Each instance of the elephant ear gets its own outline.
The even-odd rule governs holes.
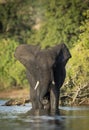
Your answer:
[[[62,49],[62,44],[59,44],[55,46],[47,49],[46,52],[48,56],[47,57],[49,58],[47,58],[49,66],[49,67],[53,67],[56,63],[57,62],[59,61],[57,60],[61,61],[62,57],[61,53]]]
[[[57,86],[61,87],[65,79],[66,74],[65,67],[66,64],[69,59],[70,57],[71,59],[71,55],[69,51],[69,50],[65,44],[61,44],[57,45],[57,46],[53,48],[53,52],[55,57],[55,60],[53,61],[55,61],[53,65],[53,74],[54,80]]]
[[[57,52],[56,62],[60,63],[65,66],[67,62],[69,59],[70,57],[71,59],[71,55],[68,48],[67,47],[63,42],[61,45],[60,43],[61,48],[59,52]]]
[[[35,57],[40,50],[40,46],[35,45],[31,45],[24,44],[20,45],[16,48],[15,53],[15,55],[14,55],[16,59],[20,61],[26,68],[31,67],[29,66],[30,62],[32,64],[34,61],[35,63]]]
[[[68,48],[67,47],[64,43],[61,44],[56,45],[58,46],[53,47],[49,50],[50,52],[51,60],[53,60],[49,63],[51,64],[51,62],[54,66],[55,65],[58,63],[65,64],[65,66],[69,58],[71,58],[71,55]]]

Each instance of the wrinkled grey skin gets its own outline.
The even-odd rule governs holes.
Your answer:
[[[65,44],[60,44],[54,47],[47,49],[43,49],[42,51],[40,47],[35,45],[30,45],[24,44],[22,45],[21,45],[16,48],[15,55],[16,59],[18,60],[26,67],[27,71],[27,77],[31,87],[30,88],[30,96],[32,104],[32,109],[34,110],[43,109],[47,109],[51,111],[56,113],[58,110],[59,102],[59,98],[60,88],[62,85],[65,79],[66,74],[65,67],[66,64],[69,59],[70,57],[71,59],[71,55],[68,49]],[[39,83],[37,87],[38,88],[35,88],[37,84],[38,81]]]

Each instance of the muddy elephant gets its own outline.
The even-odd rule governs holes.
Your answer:
[[[71,55],[67,47],[64,43],[62,43],[50,48],[41,50],[40,46],[34,45],[29,45],[25,44],[21,45],[16,48],[15,55],[16,59],[17,59],[26,67],[27,73],[27,77],[30,84],[30,96],[32,104],[32,108],[33,110],[42,109],[47,109],[51,111],[57,112],[59,104],[59,99],[60,89],[65,79],[66,73],[65,66],[67,62],[71,56]]]

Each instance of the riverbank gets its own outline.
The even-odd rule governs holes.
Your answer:
[[[29,98],[29,89],[27,88],[24,88],[20,89],[13,89],[2,91],[0,91],[0,99],[10,99],[23,98]]]
[[[11,102],[13,105],[13,101],[16,106],[15,102],[16,100],[17,104],[23,104],[24,101],[24,103],[28,101],[29,98],[30,100],[29,88],[13,88],[15,89],[10,89],[2,91],[0,91],[0,99],[5,99],[3,100],[7,99],[11,100],[10,101],[9,105]],[[63,106],[89,106],[89,97],[84,97],[80,99],[81,98],[78,99],[77,97],[74,103],[73,104],[70,97],[62,96],[64,97],[60,98],[61,100],[60,101],[60,105]]]

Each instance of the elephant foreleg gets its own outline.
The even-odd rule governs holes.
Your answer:
[[[55,84],[53,84],[51,85],[50,96],[50,108],[51,114],[59,114],[59,108],[58,110],[59,104],[59,91],[56,87]]]

